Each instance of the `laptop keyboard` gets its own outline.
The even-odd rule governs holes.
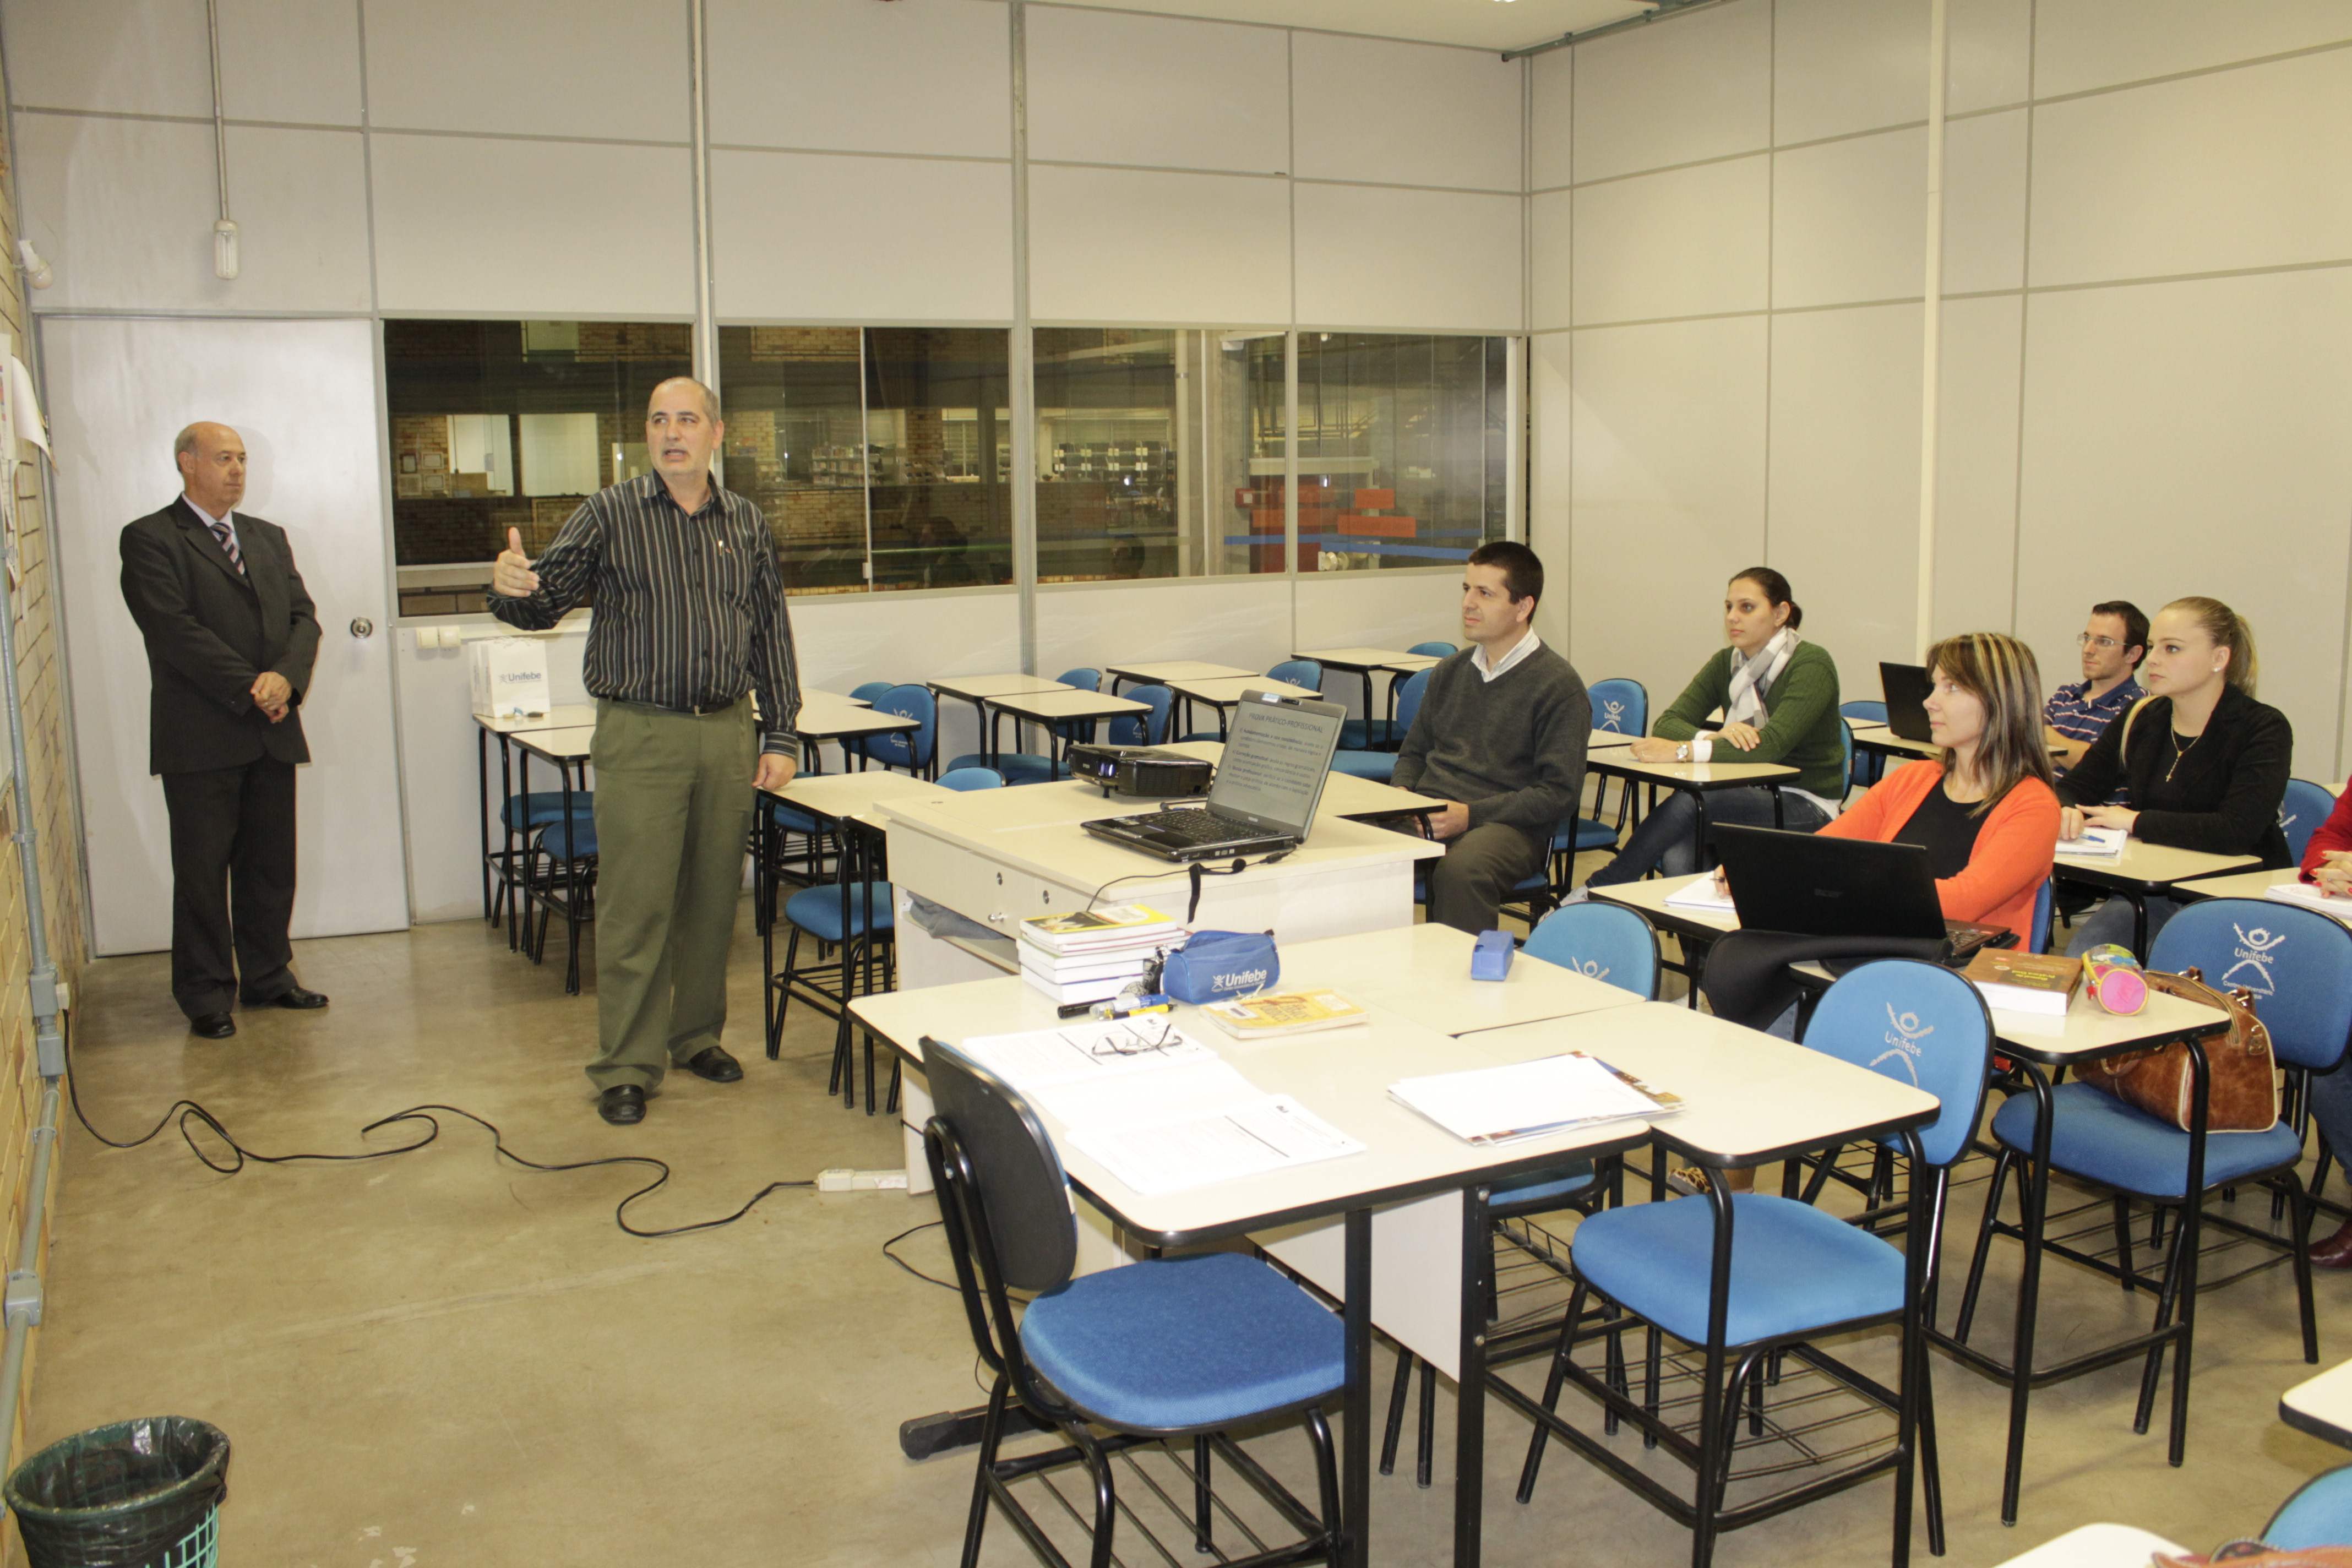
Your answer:
[[[1137,826],[1160,837],[1174,837],[1185,844],[1215,844],[1254,836],[1260,832],[1245,824],[1223,819],[1207,809],[1188,809],[1159,813],[1139,821]]]

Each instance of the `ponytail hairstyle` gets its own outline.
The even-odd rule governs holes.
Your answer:
[[[2003,633],[1981,632],[1958,635],[1937,641],[1925,658],[1931,673],[1939,671],[1982,703],[1985,724],[1976,754],[1976,782],[1987,786],[1984,798],[1971,808],[1970,816],[1982,816],[2029,776],[2054,788],[2054,775],[2042,732],[2041,685],[2035,656],[2025,644]],[[1942,763],[1946,778],[1951,777],[1956,753],[1947,750]]]
[[[2252,631],[2249,623],[2224,603],[2210,597],[2193,596],[2178,599],[2164,606],[2165,611],[2179,611],[2192,617],[2206,633],[2216,647],[2230,649],[2231,656],[2225,673],[2226,683],[2250,697],[2255,694],[2258,663]]]
[[[1802,611],[1793,599],[1792,591],[1786,578],[1776,570],[1764,566],[1755,566],[1738,573],[1728,581],[1735,583],[1745,580],[1756,584],[1772,607],[1786,606],[1789,613],[1785,625],[1788,629],[1797,629],[1801,624]]]

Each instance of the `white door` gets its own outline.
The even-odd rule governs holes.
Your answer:
[[[245,510],[284,527],[324,634],[301,717],[313,760],[298,782],[299,891],[292,924],[297,939],[405,928],[408,919],[390,667],[394,620],[387,589],[374,329],[369,321],[49,318],[42,322],[49,416],[58,466],[57,571],[63,591],[98,954],[168,949],[172,875],[162,784],[148,773],[149,675],[142,642],[121,595],[119,536],[123,525],[168,503],[180,490],[171,447],[180,428],[201,418],[235,426],[249,452]]]

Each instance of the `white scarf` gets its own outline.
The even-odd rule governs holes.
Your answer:
[[[1783,627],[1752,657],[1743,660],[1737,647],[1730,649],[1731,673],[1726,723],[1741,722],[1761,730],[1769,716],[1764,700],[1801,640],[1794,627]]]

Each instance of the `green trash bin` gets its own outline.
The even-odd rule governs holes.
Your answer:
[[[218,1506],[225,1499],[230,1442],[217,1427],[189,1417],[165,1416],[127,1421],[87,1430],[54,1444],[26,1459],[6,1480],[4,1500],[16,1516],[31,1568],[215,1568]]]

